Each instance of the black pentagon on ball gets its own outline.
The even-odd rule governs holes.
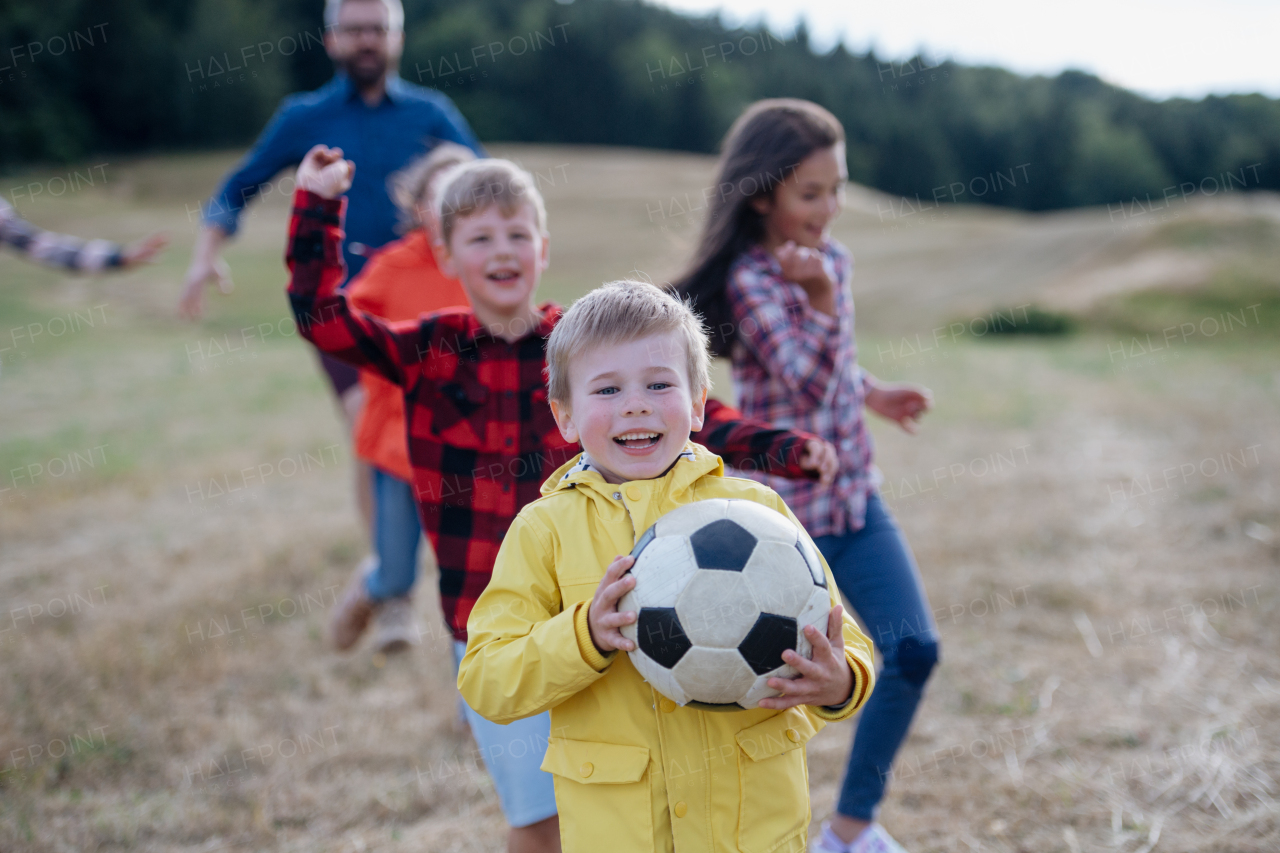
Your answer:
[[[672,669],[692,646],[679,621],[675,608],[642,607],[638,615],[637,630],[637,639],[640,650],[657,663],[667,669]]]
[[[797,635],[797,622],[795,618],[766,613],[762,613],[738,647],[738,651],[756,674],[761,675],[783,665],[782,654],[787,649],[795,650]]]
[[[705,525],[690,536],[690,541],[698,567],[704,569],[743,571],[757,543],[756,537],[733,520],[721,519]]]

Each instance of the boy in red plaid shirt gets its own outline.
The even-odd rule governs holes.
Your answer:
[[[359,367],[374,369],[405,390],[408,450],[420,518],[437,556],[441,600],[459,659],[465,648],[467,617],[489,580],[502,538],[522,507],[538,498],[543,480],[580,450],[562,439],[547,401],[544,376],[546,339],[562,312],[558,305],[534,303],[536,288],[549,259],[544,204],[529,174],[507,161],[487,159],[461,165],[442,177],[438,203],[442,238],[441,269],[460,280],[473,309],[427,315],[407,323],[390,323],[351,308],[338,288],[346,274],[341,254],[343,198],[356,166],[335,150],[316,145],[299,166],[287,258],[292,275],[288,291],[300,333],[323,351]],[[552,779],[537,765],[550,730],[546,714],[501,727],[490,723],[467,709],[467,716],[511,829],[511,849],[559,849]],[[692,437],[737,467],[829,481],[835,474],[835,449],[815,437],[742,420],[738,412],[709,399],[705,427]],[[340,605],[342,618],[368,621],[376,606],[356,581]]]

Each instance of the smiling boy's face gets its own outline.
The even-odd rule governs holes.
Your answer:
[[[549,243],[538,228],[536,215],[531,205],[521,204],[508,216],[497,203],[469,216],[461,217],[454,224],[441,264],[444,272],[459,279],[477,315],[506,316],[532,305],[538,282],[549,261]]]
[[[659,477],[675,461],[693,431],[702,428],[706,389],[693,396],[684,339],[674,330],[618,344],[610,343],[588,348],[574,357],[569,365],[570,400],[568,406],[554,400],[550,403],[564,440],[580,442],[607,482],[616,483]]]

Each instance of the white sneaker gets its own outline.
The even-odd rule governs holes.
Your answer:
[[[373,645],[375,650],[384,654],[390,654],[407,650],[410,646],[417,645],[419,632],[410,599],[406,596],[386,600],[377,604],[373,617],[374,625]]]
[[[894,840],[880,824],[874,823],[864,830],[850,847],[850,853],[906,853],[905,849]]]
[[[851,844],[835,846],[831,841],[839,841],[829,830],[829,822],[824,822],[822,830],[809,846],[810,853],[906,853],[905,849],[894,840],[877,822],[867,827]]]

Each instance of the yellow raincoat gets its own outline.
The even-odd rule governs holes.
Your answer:
[[[871,644],[847,614],[844,627],[845,652],[855,678],[851,701],[836,710],[803,705],[783,711],[761,709],[713,713],[675,705],[644,682],[625,654],[600,655],[590,639],[586,611],[609,562],[630,551],[639,537],[664,513],[694,501],[718,497],[754,500],[795,519],[778,495],[755,481],[725,477],[720,458],[692,442],[693,458],[683,457],[663,477],[611,486],[595,470],[573,470],[577,459],[560,468],[542,487],[543,497],[523,509],[504,538],[492,578],[469,617],[469,641],[457,682],[463,698],[481,715],[501,724],[551,710],[551,735],[542,768],[553,774],[564,851],[571,853],[804,851],[810,815],[805,743],[828,722],[848,718],[866,701],[875,677]],[[824,561],[833,606],[839,600],[835,583]]]

